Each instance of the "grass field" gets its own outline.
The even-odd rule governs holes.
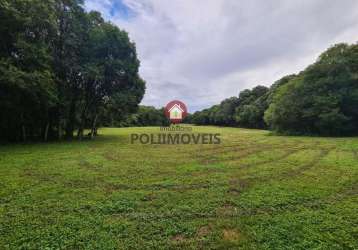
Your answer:
[[[320,138],[272,136],[267,131],[209,127],[193,127],[193,133],[222,133],[222,145],[145,145],[129,143],[129,133],[159,133],[159,128],[101,129],[99,137],[92,141],[0,146],[0,249],[167,249],[173,248],[196,249],[226,249],[231,248],[256,249],[358,249],[358,138]]]

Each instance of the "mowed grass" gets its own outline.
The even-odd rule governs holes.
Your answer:
[[[358,138],[287,137],[270,135],[268,131],[210,127],[193,127],[193,133],[221,133],[222,144],[218,145],[145,145],[129,143],[130,133],[160,133],[159,128],[141,128],[101,129],[99,137],[92,141],[0,146],[0,249],[212,249],[358,249]]]

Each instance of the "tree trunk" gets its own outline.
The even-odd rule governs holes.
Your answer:
[[[73,138],[73,134],[75,125],[76,115],[76,101],[74,100],[72,100],[69,113],[69,117],[68,122],[66,128],[66,138],[71,139]]]
[[[50,127],[49,121],[46,125],[45,131],[44,134],[44,141],[47,142],[48,138],[49,125]]]
[[[25,127],[24,116],[22,112],[20,116],[21,122],[21,135],[23,142],[26,142],[27,137],[26,134],[26,129]]]
[[[85,104],[82,111],[80,119],[80,123],[78,131],[77,136],[79,140],[82,140],[84,131],[86,115],[88,110],[88,104]]]
[[[84,109],[82,113],[80,123],[77,134],[77,138],[80,140],[82,140],[83,137],[84,127],[85,114],[86,110]]]
[[[84,139],[83,138],[84,127],[85,113],[85,111],[86,113],[85,108],[82,112],[80,120],[80,122],[77,134],[77,138],[80,140]]]
[[[77,138],[80,140],[82,140],[83,136],[83,128],[82,123],[78,129],[77,136]]]
[[[98,115],[96,114],[93,121],[92,125],[91,134],[91,139],[97,134],[96,129],[97,131],[96,126],[96,124]]]
[[[58,128],[58,139],[61,140],[62,138],[62,128],[61,119],[59,119]]]

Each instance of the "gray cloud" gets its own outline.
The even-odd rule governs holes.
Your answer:
[[[321,52],[336,42],[356,42],[358,38],[358,2],[354,0],[291,0],[259,0],[244,1],[232,0],[174,0],[169,1],[155,0],[120,0],[136,15],[129,19],[119,15],[110,15],[110,10],[116,0],[86,0],[86,8],[100,10],[107,19],[128,31],[130,36],[136,43],[141,65],[140,73],[147,82],[147,92],[142,103],[148,105],[163,106],[172,99],[180,99],[187,103],[191,111],[211,106],[230,96],[237,95],[239,91],[260,84],[269,85],[284,75],[298,72],[314,61]]]

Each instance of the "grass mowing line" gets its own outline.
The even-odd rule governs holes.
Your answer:
[[[352,150],[354,157],[358,162],[358,150]]]
[[[244,150],[242,154],[236,154],[236,155],[229,158],[218,158],[218,156],[212,155],[205,155],[201,159],[201,156],[199,157],[203,164],[207,164],[219,162],[226,162],[240,160],[244,159],[249,156],[254,155],[265,150],[275,149],[276,150],[281,149],[286,151],[287,147],[277,147],[273,148],[272,145],[262,145],[258,146],[256,145],[255,147],[251,148],[245,148],[245,152]],[[236,153],[236,151],[228,150],[222,152],[223,154],[230,153]],[[300,148],[302,149],[306,149],[305,146],[304,148]],[[219,155],[222,156],[226,156],[224,155]]]
[[[210,154],[208,155],[204,154],[206,155],[199,155],[198,159],[200,164],[208,165],[209,164],[220,162],[224,162],[222,159],[218,158],[218,156]],[[244,158],[257,153],[265,149],[270,147],[257,147],[256,149],[251,151],[249,150],[246,151],[238,157],[243,158]],[[221,152],[224,153],[234,152],[236,151],[229,150]]]
[[[230,177],[228,193],[238,195],[250,188],[256,185],[264,185],[272,181],[280,180],[286,177],[293,176],[289,173],[294,172],[300,172],[304,168],[305,168],[309,165],[311,166],[317,163],[323,156],[321,153],[308,163],[302,165],[297,168],[293,169],[291,168],[280,173],[280,172],[272,174],[265,176],[258,176],[260,177],[255,176],[244,178],[240,176],[235,175]],[[303,151],[301,150],[296,150],[293,152],[289,152],[281,157],[280,156],[280,160],[285,159],[291,155]],[[258,165],[256,164],[255,166],[260,166],[272,163],[278,163],[278,159],[273,161],[268,161],[264,163],[262,162]]]
[[[111,216],[128,219],[157,220],[169,219],[188,220],[192,220],[204,218],[205,219],[224,219],[237,218],[249,216],[266,215],[272,215],[279,214],[283,212],[298,212],[307,209],[324,209],[328,206],[331,206],[345,199],[356,195],[358,191],[358,185],[356,182],[353,186],[344,187],[340,191],[329,196],[323,199],[308,200],[303,202],[291,203],[274,207],[256,207],[252,208],[240,207],[235,204],[230,203],[226,203],[209,213],[201,212],[203,213],[194,212],[172,211],[156,213],[149,213],[145,212],[139,213],[127,213],[111,214]]]
[[[246,148],[241,145],[243,144],[239,144],[235,145],[232,145],[228,146],[211,148],[207,149],[202,149],[200,150],[200,154],[194,154],[192,152],[193,150],[184,151],[180,151],[181,155],[181,159],[184,156],[192,156],[194,162],[196,158],[199,158],[202,163],[209,163],[214,162],[216,161],[211,161],[212,157],[216,157],[212,154],[215,150],[215,153],[219,152],[221,153],[225,153],[236,152],[229,149],[230,150],[226,150],[224,149],[240,146],[240,148]],[[255,154],[261,150],[265,150],[273,147],[270,145],[264,145],[260,147],[256,146],[254,151],[253,152],[249,152],[249,154],[245,153],[242,155],[245,156],[251,154]],[[103,155],[107,160],[116,161],[120,160],[120,158],[116,157],[113,153],[109,153],[107,152]],[[157,155],[153,155],[152,157],[151,155],[151,160],[156,159]],[[127,159],[130,162],[136,162],[139,160],[137,159],[129,160]],[[203,152],[210,152],[210,154],[201,154]],[[170,155],[163,158],[166,159],[170,159]],[[162,156],[158,156],[161,158],[157,159],[158,160],[163,160]]]
[[[279,210],[277,208],[271,210],[266,208],[257,208],[254,210],[240,210],[240,212],[231,213],[226,211],[230,211],[231,207],[227,204],[223,206],[226,208],[222,210],[225,210],[224,216],[220,215],[220,217],[234,217],[246,215],[252,215],[262,213],[266,213]],[[189,215],[187,214],[180,213],[177,217],[193,218],[201,217],[210,218],[215,218],[218,216],[215,214],[209,213],[194,213]],[[328,150],[322,150],[320,154],[316,157],[308,164],[303,165],[303,167],[305,167],[309,165],[312,166],[317,162],[329,152]],[[307,207],[312,207],[317,206],[316,202],[306,202],[305,205]],[[269,176],[265,178],[261,178],[260,180],[270,180],[272,176]],[[252,185],[244,182],[244,185],[246,188]],[[279,208],[280,212],[282,210],[286,210],[285,207],[281,206]],[[165,218],[162,213],[159,217],[161,218]],[[142,214],[139,216],[149,216],[146,214]],[[172,213],[168,213],[172,216],[177,216]],[[292,207],[292,203],[291,202],[288,207]],[[301,201],[300,203],[296,203],[302,205]],[[231,208],[234,209],[236,212],[236,208]],[[152,218],[153,214],[149,217]],[[242,181],[240,184],[243,185]],[[131,216],[133,215],[132,213]]]
[[[93,177],[93,179],[85,180],[87,179],[72,179],[62,180],[62,176],[58,174],[47,175],[37,172],[35,172],[31,169],[29,169],[23,173],[23,177],[30,178],[37,181],[31,185],[34,187],[39,184],[51,183],[52,185],[54,184],[69,188],[88,188],[93,187],[95,184],[97,188],[101,188],[107,192],[130,191],[158,191],[162,190],[173,191],[185,191],[192,190],[207,189],[220,188],[226,185],[226,183],[209,183],[181,184],[159,184],[129,185],[118,183],[110,183],[106,182],[106,176]]]
[[[109,134],[95,140],[58,147],[53,146],[43,154],[44,145],[21,146],[2,154],[0,165],[0,248],[23,249],[63,248],[70,249],[140,249],[166,249],[185,248],[226,249],[230,248],[263,249],[287,246],[293,246],[298,249],[309,249],[314,248],[331,249],[334,241],[336,250],[345,246],[358,247],[353,239],[357,217],[353,211],[357,206],[357,158],[352,155],[358,144],[358,138],[331,139],[302,137],[267,136],[267,132],[229,128],[197,127],[198,132],[222,133],[225,143],[218,146],[184,145],[156,146],[128,145],[129,134],[135,132],[151,133],[152,129],[109,129],[104,132]],[[201,155],[207,156],[215,156],[215,165],[200,165]],[[286,158],[282,158],[291,150],[299,150]],[[26,148],[29,154],[18,156],[16,152],[23,152]],[[113,160],[107,160],[103,154],[113,155]],[[66,157],[60,160],[53,160],[60,155]],[[230,192],[232,188],[237,188],[239,193]],[[323,154],[332,149],[328,157]]]
[[[223,162],[241,160],[239,159],[244,159],[248,156],[249,156],[253,154],[259,153],[265,150],[278,150],[287,151],[287,147],[277,147],[273,148],[270,146],[257,146],[251,153],[249,150],[248,154],[244,154],[243,156],[245,157],[241,157],[241,155],[236,155],[226,158],[222,158],[218,159],[221,160]],[[301,147],[303,148],[291,149],[289,150],[296,150],[298,151],[306,149],[307,148]],[[234,151],[233,153],[235,153]]]
[[[204,164],[211,164],[220,162],[221,163],[230,162],[234,162],[237,160],[241,160],[246,158],[247,157],[268,149],[273,149],[271,146],[256,146],[255,149],[251,150],[250,148],[243,153],[241,154],[239,153],[235,155],[228,158],[218,157],[213,155],[209,155],[204,157],[200,157],[200,159],[199,163]],[[296,149],[291,149],[291,151],[286,154],[281,157],[283,158],[279,158],[276,160],[281,160],[292,154],[301,151],[299,150],[314,149],[317,147],[312,147],[302,146]],[[272,161],[266,161],[255,163],[259,165],[271,163],[275,161],[274,160]],[[276,147],[278,148],[273,148],[276,150],[282,149],[287,151],[287,147]],[[231,150],[227,150],[222,153],[235,153],[237,152]],[[247,166],[244,164],[245,167],[249,167],[251,166]]]
[[[285,159],[291,155],[298,152],[302,150],[302,148],[298,148],[300,149],[292,149],[286,150],[286,152],[282,155],[274,159],[260,161],[255,163],[253,163],[241,164],[234,161],[236,160],[230,160],[225,162],[227,165],[227,163],[234,164],[239,164],[238,167],[241,169],[256,167],[267,164],[272,163]]]
[[[158,184],[143,186],[139,186],[135,187],[122,184],[108,184],[106,189],[111,190],[116,190],[147,191],[164,190],[181,191],[203,189],[222,187],[225,186],[225,183],[219,183],[215,184],[209,183],[198,183],[196,184],[182,184],[162,185]],[[262,161],[257,163],[244,165],[245,168],[250,167],[263,165],[276,162],[284,159],[295,153],[299,152],[307,148],[300,148],[298,149],[292,149],[280,157],[273,160]],[[252,182],[250,182],[246,179],[238,179],[241,186],[241,190],[230,188],[230,191],[234,193],[241,193],[243,187],[248,188]],[[322,152],[317,158],[297,169],[297,172],[299,172],[301,168],[308,169],[308,166],[312,166],[313,164],[317,163],[319,159],[323,157]],[[272,176],[253,178],[257,181],[265,181],[272,180]],[[275,175],[279,178],[287,177],[289,172]],[[257,153],[262,150],[257,150],[244,155],[247,156]],[[330,151],[324,151],[326,155]],[[231,181],[231,185],[235,182]]]
[[[313,159],[306,163],[292,169],[292,168],[283,171],[265,176],[256,176],[244,178],[242,177],[238,177],[237,175],[230,177],[228,193],[235,195],[238,195],[256,185],[266,185],[271,182],[296,177],[301,174],[305,171],[312,168],[324,157],[329,154],[330,150],[335,149],[333,148],[329,149],[321,149],[319,154],[313,158]],[[294,153],[301,151],[299,150]]]
[[[168,185],[158,184],[139,186],[133,187],[135,186],[131,186],[120,184],[109,184],[107,185],[108,189],[110,189],[118,191],[153,191],[165,190],[172,191],[186,191],[191,190],[208,189],[212,189],[220,187],[225,187],[227,183],[218,183],[214,184],[210,183],[198,183],[194,184],[184,184],[177,185],[179,184],[174,184]]]
[[[354,181],[351,185],[346,185],[342,188],[336,193],[329,196],[325,199],[323,201],[327,203],[337,203],[342,201],[348,198],[358,198],[358,181]],[[358,180],[358,176],[354,177]]]
[[[312,168],[321,160],[330,153],[330,151],[334,149],[335,148],[330,148],[332,149],[321,149],[321,150],[320,154],[315,157],[312,161],[307,162],[307,163],[300,166],[299,167],[289,171],[278,174],[276,179],[279,180],[279,179],[290,178],[296,177],[306,171]]]

